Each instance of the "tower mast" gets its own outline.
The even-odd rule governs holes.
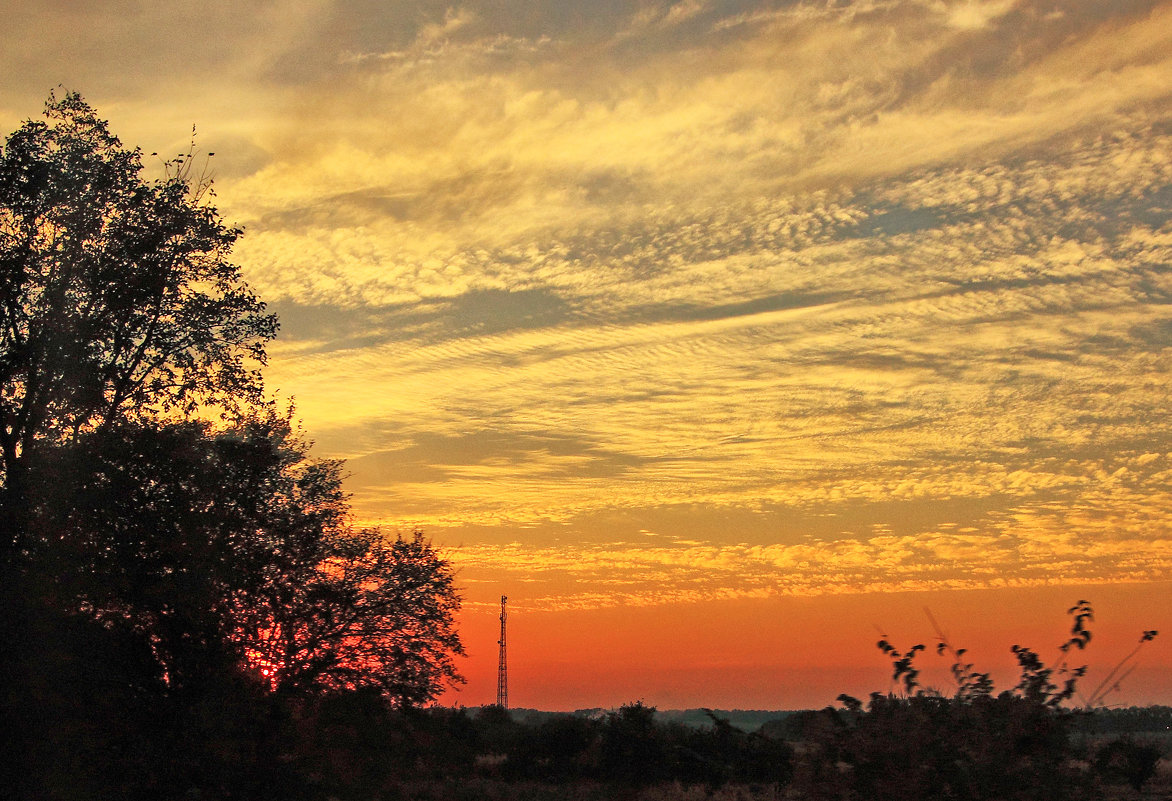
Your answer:
[[[501,595],[500,629],[499,648],[498,679],[496,705],[504,709],[508,709],[507,661],[506,656],[506,610],[507,596]]]

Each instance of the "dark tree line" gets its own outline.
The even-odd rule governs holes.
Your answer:
[[[661,719],[653,708],[637,702],[606,713],[528,715],[490,706],[475,710],[441,708],[393,710],[378,702],[377,696],[362,692],[322,696],[312,708],[314,739],[301,741],[294,758],[315,792],[344,801],[387,799],[627,799],[719,798],[857,801],[864,799],[1003,801],[1043,801],[1127,797],[1127,787],[1142,788],[1153,778],[1163,749],[1137,732],[1121,738],[1084,738],[1086,716],[1062,712],[1011,693],[966,700],[929,694],[902,697],[878,693],[868,701],[793,713],[747,733],[712,713],[706,726],[690,726]]]
[[[163,161],[164,178],[147,180],[139,150],[125,148],[78,94],[49,99],[43,120],[25,122],[0,149],[0,644],[0,721],[9,773],[0,777],[0,798],[178,798],[191,791],[222,797],[273,798],[293,772],[288,756],[298,742],[294,721],[314,699],[330,693],[373,692],[387,708],[423,704],[459,678],[453,658],[462,652],[453,617],[459,606],[451,569],[421,534],[392,538],[352,525],[339,462],[314,459],[291,414],[265,401],[260,371],[277,324],[231,262],[230,249],[241,232],[220,220],[210,182],[193,176],[189,154]]]
[[[632,797],[642,790],[673,782],[714,791],[731,783],[769,790],[784,787],[791,774],[792,746],[779,738],[739,731],[717,716],[707,728],[656,721],[654,708],[636,702],[596,717],[571,714],[549,715],[539,722],[516,717],[500,707],[484,707],[472,712],[462,709],[391,710],[362,693],[325,697],[315,708],[321,737],[300,753],[323,794],[348,801],[414,797],[427,798]],[[528,796],[529,788],[545,788],[545,795]],[[569,788],[594,788],[586,796]]]

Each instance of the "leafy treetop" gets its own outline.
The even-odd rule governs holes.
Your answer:
[[[276,334],[277,321],[244,282],[228,254],[241,230],[225,225],[212,205],[210,181],[192,183],[180,160],[169,162],[165,178],[144,179],[140,149],[126,149],[78,93],[58,98],[51,94],[42,121],[29,120],[9,136],[0,154],[0,470],[9,493],[24,456],[41,441],[57,441],[119,419],[176,410],[189,413],[204,403],[230,409],[262,399],[262,385],[257,365],[265,363],[265,343]]]

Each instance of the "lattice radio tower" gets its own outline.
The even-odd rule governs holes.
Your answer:
[[[508,693],[506,647],[506,612],[507,596],[501,595],[501,602],[500,625],[498,679],[496,705],[504,709],[508,709]]]

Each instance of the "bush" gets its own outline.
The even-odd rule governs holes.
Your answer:
[[[1099,749],[1096,755],[1094,765],[1096,773],[1108,783],[1127,783],[1138,793],[1146,782],[1155,775],[1158,763],[1162,757],[1161,749],[1151,744],[1138,742],[1129,737],[1124,737],[1108,743]]]
[[[916,658],[927,649],[919,644],[902,653],[884,638],[877,645],[891,661],[893,685],[903,687],[902,695],[873,693],[868,704],[847,696],[839,696],[844,707],[794,719],[794,729],[804,735],[803,754],[797,774],[800,789],[813,799],[868,799],[872,801],[934,799],[1021,801],[1088,798],[1090,781],[1078,766],[1081,756],[1071,737],[1075,716],[1090,714],[1089,708],[1073,712],[1064,706],[1075,694],[1087,668],[1068,666],[1067,658],[1090,643],[1093,613],[1089,602],[1080,600],[1068,612],[1072,617],[1071,635],[1059,648],[1060,660],[1048,666],[1032,649],[1012,646],[1021,672],[1015,687],[996,695],[989,675],[975,670],[937,627],[937,654],[951,654],[955,693],[949,697],[920,685]],[[1120,742],[1103,749],[1096,760],[1099,775],[1108,781],[1123,779],[1137,788],[1151,776],[1160,755],[1133,743]],[[1088,705],[1099,702],[1155,631],[1144,631],[1137,647],[1089,694]]]

